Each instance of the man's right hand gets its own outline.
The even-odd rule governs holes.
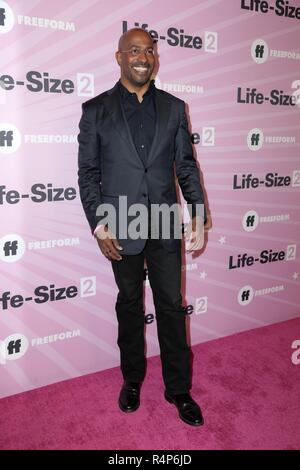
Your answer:
[[[97,242],[100,249],[103,254],[107,259],[111,261],[115,260],[116,261],[121,261],[122,257],[119,252],[119,251],[123,249],[119,244],[114,233],[110,231],[107,227],[103,225],[97,230],[96,235]]]

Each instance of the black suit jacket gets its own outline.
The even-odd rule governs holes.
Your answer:
[[[119,218],[119,195],[127,195],[128,205],[138,203],[146,204],[151,203],[172,205],[177,202],[177,196],[174,169],[174,161],[177,178],[185,200],[190,204],[204,204],[204,198],[198,170],[193,153],[185,110],[185,105],[183,101],[166,92],[157,89],[155,98],[156,112],[156,124],[154,140],[145,166],[137,152],[123,110],[117,84],[111,89],[82,104],[82,115],[79,126],[80,130],[78,137],[79,146],[78,165],[78,179],[81,201],[92,233],[102,218],[96,215],[97,207],[104,203],[113,203]],[[124,249],[123,254],[138,254],[144,247],[146,240],[140,238],[135,240],[121,237],[119,233],[119,226],[117,222],[116,235]],[[174,251],[180,244],[180,240],[170,239],[161,241],[169,251]],[[206,221],[206,211],[204,206],[204,221]]]

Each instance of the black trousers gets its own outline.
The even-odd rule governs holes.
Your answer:
[[[145,345],[145,320],[143,306],[144,259],[146,259],[150,284],[153,294],[155,308],[163,378],[166,390],[170,393],[186,393],[191,389],[190,364],[190,350],[186,340],[185,311],[182,306],[181,285],[181,251],[169,252],[162,246],[159,240],[148,239],[144,250],[136,255],[123,255],[122,261],[112,261],[112,266],[115,278],[119,291],[116,304],[116,310],[118,322],[118,345],[120,349],[121,369],[124,379],[135,382],[144,380],[146,368]]]

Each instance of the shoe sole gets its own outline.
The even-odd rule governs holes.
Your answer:
[[[204,424],[204,420],[201,421],[203,422],[197,423],[193,423],[183,417],[182,416],[179,412],[178,414],[179,418],[184,422],[189,425],[192,426],[198,427],[203,425]],[[171,404],[175,405],[176,406],[174,401],[168,396],[166,394],[164,395],[166,400],[167,401]]]
[[[140,401],[137,405],[137,406],[131,409],[129,409],[123,408],[121,404],[119,403],[121,402],[118,402],[120,410],[123,412],[127,413],[131,413],[136,411],[139,407],[140,405]]]

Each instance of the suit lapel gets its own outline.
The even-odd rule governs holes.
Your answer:
[[[108,93],[108,95],[103,98],[104,105],[110,116],[114,124],[116,129],[120,135],[125,141],[129,142],[134,154],[140,163],[144,168],[144,165],[135,147],[134,143],[125,115],[124,110],[121,104],[121,98],[116,84]],[[171,105],[170,101],[160,90],[156,90],[155,100],[156,112],[156,120],[154,137],[151,148],[148,155],[147,166],[155,159],[156,150],[162,137],[165,134],[170,114],[170,109]]]

